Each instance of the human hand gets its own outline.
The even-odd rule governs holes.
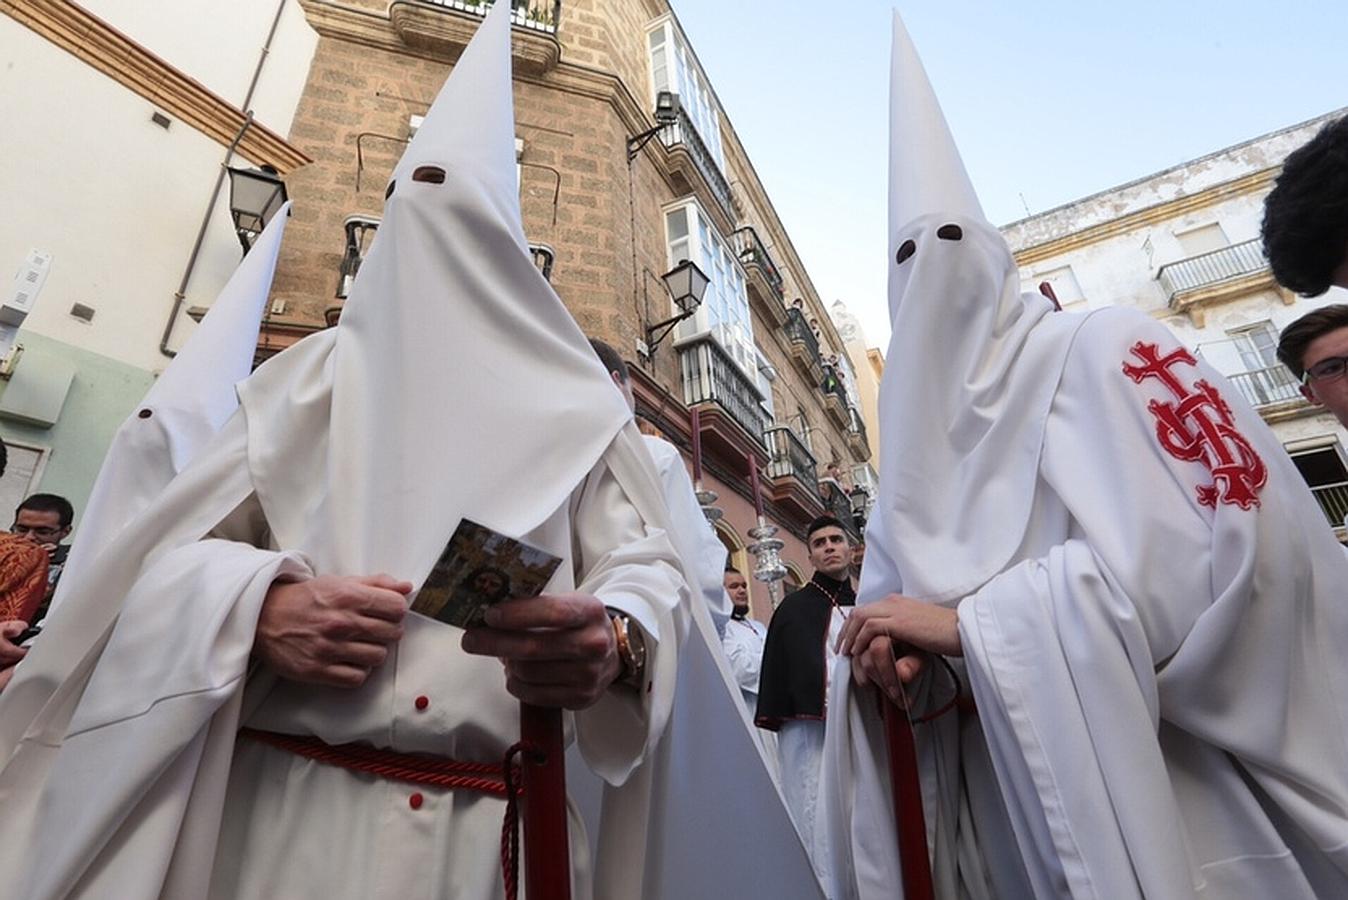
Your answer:
[[[384,662],[390,645],[401,639],[407,607],[406,596],[414,589],[412,584],[382,574],[371,576],[320,576],[302,581],[272,583],[260,613],[253,653],[281,677],[304,683],[354,689],[364,683],[371,670]]]
[[[916,600],[900,594],[891,594],[883,600],[857,607],[849,614],[839,639],[837,649],[841,654],[850,655],[855,647],[868,648],[874,637],[882,635],[923,650],[947,656],[962,656],[962,646],[958,630],[958,612],[954,609]]]
[[[7,685],[13,674],[14,666],[28,653],[27,649],[16,645],[11,641],[18,636],[27,628],[27,623],[21,620],[8,620],[0,624],[0,692]]]
[[[918,601],[899,594],[892,594],[883,600],[857,608],[849,615],[838,641],[838,652],[852,657],[853,677],[858,685],[874,683],[894,702],[904,707],[908,706],[904,686],[912,683],[925,668],[926,660],[922,650],[949,656],[962,656],[957,610]]]
[[[499,657],[505,665],[507,690],[522,701],[541,706],[581,709],[594,705],[619,675],[621,667],[609,613],[599,598],[578,592],[505,600],[485,610],[486,626],[470,628],[464,634],[461,646],[466,653]]]

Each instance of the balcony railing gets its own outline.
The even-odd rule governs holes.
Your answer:
[[[1344,525],[1345,516],[1348,516],[1348,482],[1341,482],[1311,487],[1311,489],[1331,525],[1337,528]]]
[[[792,342],[804,345],[809,357],[816,366],[822,365],[822,359],[819,348],[819,343],[801,311],[793,307],[788,310],[787,322],[785,328],[788,338]]]
[[[784,284],[781,274],[752,226],[744,226],[731,234],[735,249],[745,267],[758,266],[779,304],[784,301]]]
[[[339,281],[335,296],[339,299],[345,299],[372,244],[374,235],[380,225],[381,219],[360,215],[348,216],[344,223],[346,242],[339,268]],[[531,257],[545,279],[549,281],[555,258],[555,251],[547,245],[530,243],[529,248]]]
[[[552,34],[556,34],[561,12],[561,0],[512,0],[512,23],[517,26],[528,29]],[[425,0],[434,5],[482,16],[494,5],[494,0]]]
[[[731,190],[714,156],[703,141],[696,128],[683,109],[679,109],[677,121],[660,131],[661,141],[668,147],[682,146],[688,153],[698,171],[706,182],[711,192],[724,213],[733,220],[735,216]]]
[[[819,481],[819,492],[827,512],[844,524],[845,529],[855,536],[857,533],[853,517],[851,501],[848,495],[838,483],[829,477]]]
[[[706,402],[715,402],[758,443],[763,444],[765,432],[771,424],[769,416],[762,406],[762,398],[757,388],[733,361],[727,352],[710,337],[706,335],[679,347],[685,403],[689,405]]]
[[[816,460],[800,438],[788,426],[774,426],[764,431],[764,437],[769,453],[769,463],[765,473],[771,478],[794,476],[807,487],[815,485],[817,481],[817,467]]]
[[[1165,292],[1169,301],[1173,303],[1178,294],[1214,285],[1265,270],[1268,266],[1259,238],[1244,242],[1165,265],[1158,272],[1157,279]]]
[[[1291,371],[1282,365],[1234,374],[1227,377],[1254,408],[1303,399],[1297,380]]]
[[[859,440],[860,444],[864,446],[868,446],[868,436],[865,424],[858,410],[854,407],[849,407],[849,417],[848,432]]]

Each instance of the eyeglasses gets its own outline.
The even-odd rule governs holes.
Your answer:
[[[1348,357],[1339,356],[1323,359],[1305,370],[1302,379],[1303,384],[1308,384],[1312,381],[1321,382],[1331,381],[1343,376],[1348,365]]]
[[[40,538],[49,538],[58,536],[63,529],[59,527],[54,528],[48,527],[36,527],[15,523],[10,528],[11,533],[21,535],[32,534]]]

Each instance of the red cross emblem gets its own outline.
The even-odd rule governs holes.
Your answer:
[[[1163,448],[1177,459],[1202,462],[1210,471],[1213,482],[1196,488],[1199,504],[1214,507],[1218,501],[1248,509],[1259,506],[1258,494],[1267,481],[1267,470],[1261,458],[1235,426],[1230,408],[1212,384],[1201,378],[1189,388],[1171,369],[1180,364],[1196,366],[1195,357],[1182,347],[1160,357],[1157,344],[1139,341],[1129,350],[1138,363],[1124,361],[1123,373],[1140,385],[1147,377],[1159,380],[1174,397],[1174,402],[1150,401],[1147,408],[1156,419],[1156,434]]]

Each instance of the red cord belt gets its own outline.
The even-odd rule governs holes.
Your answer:
[[[409,754],[358,743],[331,745],[316,737],[284,734],[244,727],[238,732],[239,736],[321,763],[406,783],[443,788],[468,790],[504,798],[506,803],[501,842],[501,865],[507,900],[515,900],[518,881],[518,803],[523,794],[520,778],[520,764],[514,761],[515,755],[529,748],[518,742],[509,748],[501,765],[460,761],[426,754]]]

